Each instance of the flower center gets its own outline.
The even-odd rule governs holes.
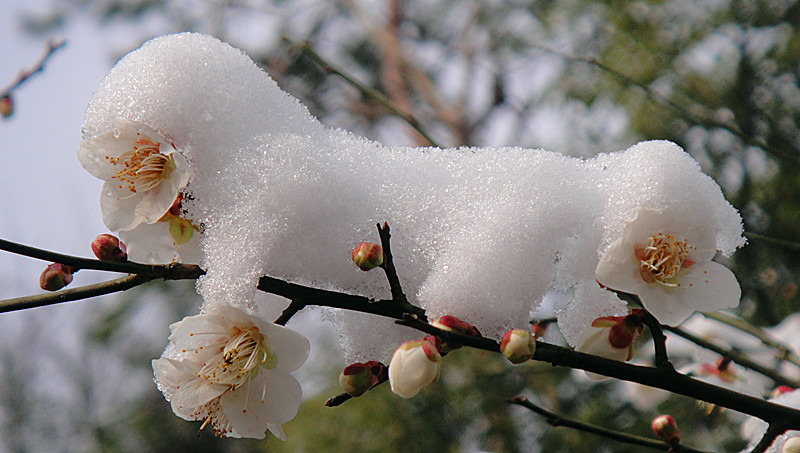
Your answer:
[[[163,180],[167,179],[176,166],[171,156],[160,153],[158,143],[146,138],[140,138],[135,142],[132,150],[124,152],[116,158],[104,156],[113,165],[121,165],[125,167],[112,177],[120,179],[119,189],[125,184],[131,192],[146,192],[159,186]]]
[[[695,262],[688,258],[689,253],[697,248],[690,245],[687,240],[676,240],[674,235],[659,233],[650,237],[648,245],[635,248],[635,255],[639,262],[641,278],[649,283],[657,283],[669,287],[679,287],[678,278],[681,271],[691,266]]]
[[[263,335],[254,327],[243,329],[234,326],[227,342],[221,346],[217,355],[206,363],[197,373],[199,377],[214,384],[228,385],[232,390],[239,387],[254,375],[258,373],[258,366],[270,366],[270,362],[274,360],[265,344]]]

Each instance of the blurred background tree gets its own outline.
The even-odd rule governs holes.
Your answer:
[[[306,42],[328,62],[386,96],[403,112],[416,118],[440,146],[515,146],[549,149],[584,157],[625,148],[640,140],[668,139],[684,147],[722,187],[729,201],[742,212],[750,243],[728,262],[739,278],[744,296],[738,313],[758,325],[773,326],[800,307],[796,277],[800,268],[797,247],[763,238],[795,240],[799,221],[800,105],[800,2],[789,0],[644,1],[372,0],[309,1],[305,0],[52,0],[51,10],[24,18],[30,33],[49,33],[84,13],[102,22],[122,21],[149,25],[124,53],[157,34],[189,30],[210,33],[249,53],[284,89],[300,99],[322,122],[389,144],[430,145],[422,135],[341,78],[328,73],[299,48],[281,37]],[[387,451],[401,445],[407,451],[641,451],[575,431],[551,428],[533,414],[504,403],[505,398],[521,394],[533,395],[548,408],[572,417],[644,435],[653,416],[669,411],[680,420],[688,443],[718,451],[737,451],[742,448],[736,416],[707,410],[679,396],[643,410],[630,403],[614,382],[589,383],[570,372],[535,363],[513,368],[478,351],[457,351],[447,358],[441,380],[413,400],[400,400],[383,387],[333,410],[321,406],[326,397],[338,393],[336,376],[345,363],[337,361],[301,408],[298,418],[285,426],[290,441],[264,440],[270,449],[282,451]],[[209,443],[212,435],[176,418],[153,386],[130,392],[130,401],[112,403],[116,417],[71,416],[66,431],[80,432],[81,448],[65,447],[63,451],[248,451],[260,442],[223,440]],[[159,356],[167,335],[162,331],[145,343],[132,342],[127,328],[141,316],[142,291],[134,291],[95,317],[86,330],[85,360],[110,355],[126,362],[139,384],[149,383],[149,359]],[[155,291],[162,328],[195,310],[199,302],[174,303],[193,291],[170,284]],[[4,394],[2,411],[9,432],[1,441],[8,451],[26,451],[23,435],[24,406]],[[72,376],[88,408],[98,375]],[[29,368],[3,366],[5,381],[26,385]]]

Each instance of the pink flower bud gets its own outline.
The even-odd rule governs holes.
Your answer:
[[[43,290],[52,291],[57,291],[70,284],[73,279],[73,271],[72,267],[58,263],[52,263],[41,273],[39,281],[40,286]]]
[[[651,425],[653,431],[658,438],[671,445],[675,445],[679,443],[680,439],[680,434],[675,419],[669,415],[660,415],[654,419]]]
[[[126,246],[116,237],[110,234],[102,234],[97,236],[91,244],[91,248],[95,256],[101,261],[122,262],[127,261]]]
[[[352,260],[361,270],[368,271],[382,265],[383,263],[383,252],[381,246],[373,243],[361,242],[352,251]]]
[[[0,114],[4,118],[8,118],[12,116],[14,112],[14,105],[12,97],[9,95],[0,98]]]
[[[389,379],[392,391],[403,398],[410,398],[417,395],[422,388],[438,379],[441,356],[430,335],[421,340],[404,342],[393,354],[389,367]]]
[[[794,437],[787,439],[782,448],[782,453],[800,453],[800,437]]]
[[[339,381],[341,386],[345,392],[354,397],[360,396],[371,388],[381,380],[385,378],[386,370],[386,366],[379,362],[375,361],[369,361],[365,363],[355,363],[347,366],[339,376]]]
[[[445,331],[452,332],[475,337],[481,337],[480,333],[476,327],[453,316],[445,315],[431,322],[431,325]],[[453,350],[458,349],[463,346],[459,343],[449,342],[440,342],[439,349],[442,356]]]
[[[773,390],[771,397],[773,398],[778,396],[782,394],[794,391],[794,389],[788,386],[784,385],[780,385]]]
[[[521,329],[516,329],[505,332],[500,344],[500,349],[503,356],[513,364],[518,364],[523,363],[531,359],[535,351],[536,344],[535,339],[531,332]]]

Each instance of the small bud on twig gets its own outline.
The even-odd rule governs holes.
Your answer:
[[[43,290],[52,291],[57,291],[70,284],[73,279],[73,271],[72,267],[58,263],[52,263],[41,273],[39,281],[40,286]]]
[[[352,251],[352,260],[361,270],[368,271],[380,266],[383,264],[383,250],[381,246],[373,243],[361,242]]]
[[[673,445],[677,445],[680,440],[680,434],[675,419],[669,415],[660,415],[653,420],[651,427],[656,436],[668,444]]]
[[[127,260],[126,246],[116,237],[110,234],[102,234],[97,236],[91,244],[91,248],[95,256],[101,261],[120,262],[128,261]]]

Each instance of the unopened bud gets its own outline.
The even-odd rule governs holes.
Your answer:
[[[429,335],[421,340],[404,342],[393,354],[388,371],[391,388],[394,393],[404,398],[410,398],[418,394],[421,389],[438,379],[441,356],[431,335]]]
[[[70,284],[73,279],[73,270],[71,266],[65,265],[58,263],[52,263],[41,273],[39,281],[40,286],[43,290],[52,291],[57,291]]]
[[[456,317],[449,315],[445,315],[431,322],[431,325],[445,331],[457,333],[468,336],[481,337],[481,335],[477,328],[469,323],[463,321]],[[450,341],[443,341],[438,344],[441,355],[445,355],[451,351],[462,347],[461,344]]]
[[[380,245],[372,243],[362,242],[357,245],[352,251],[352,260],[361,270],[368,271],[380,266],[383,264],[383,253],[382,248]]]
[[[122,262],[127,261],[126,246],[116,237],[110,234],[102,234],[97,236],[91,244],[91,248],[95,256],[101,261]]]
[[[782,449],[782,453],[800,453],[800,437],[792,437],[787,440],[784,444]]]
[[[507,331],[500,342],[500,349],[504,357],[512,363],[517,364],[524,363],[532,358],[536,347],[535,337],[528,330],[519,329]]]
[[[12,116],[14,112],[14,105],[12,97],[9,95],[0,98],[0,114],[4,118],[8,118]]]
[[[347,366],[339,376],[339,381],[342,388],[345,392],[354,397],[357,397],[362,395],[381,380],[385,378],[386,370],[386,366],[379,362],[375,361],[371,361],[364,363],[355,363]]]
[[[656,436],[668,444],[675,445],[679,443],[680,439],[680,434],[675,419],[669,415],[660,415],[654,419],[651,425],[653,431]]]
[[[173,240],[176,245],[181,245],[189,241],[193,237],[194,231],[194,225],[189,220],[176,216],[170,216],[169,225],[169,232]]]

